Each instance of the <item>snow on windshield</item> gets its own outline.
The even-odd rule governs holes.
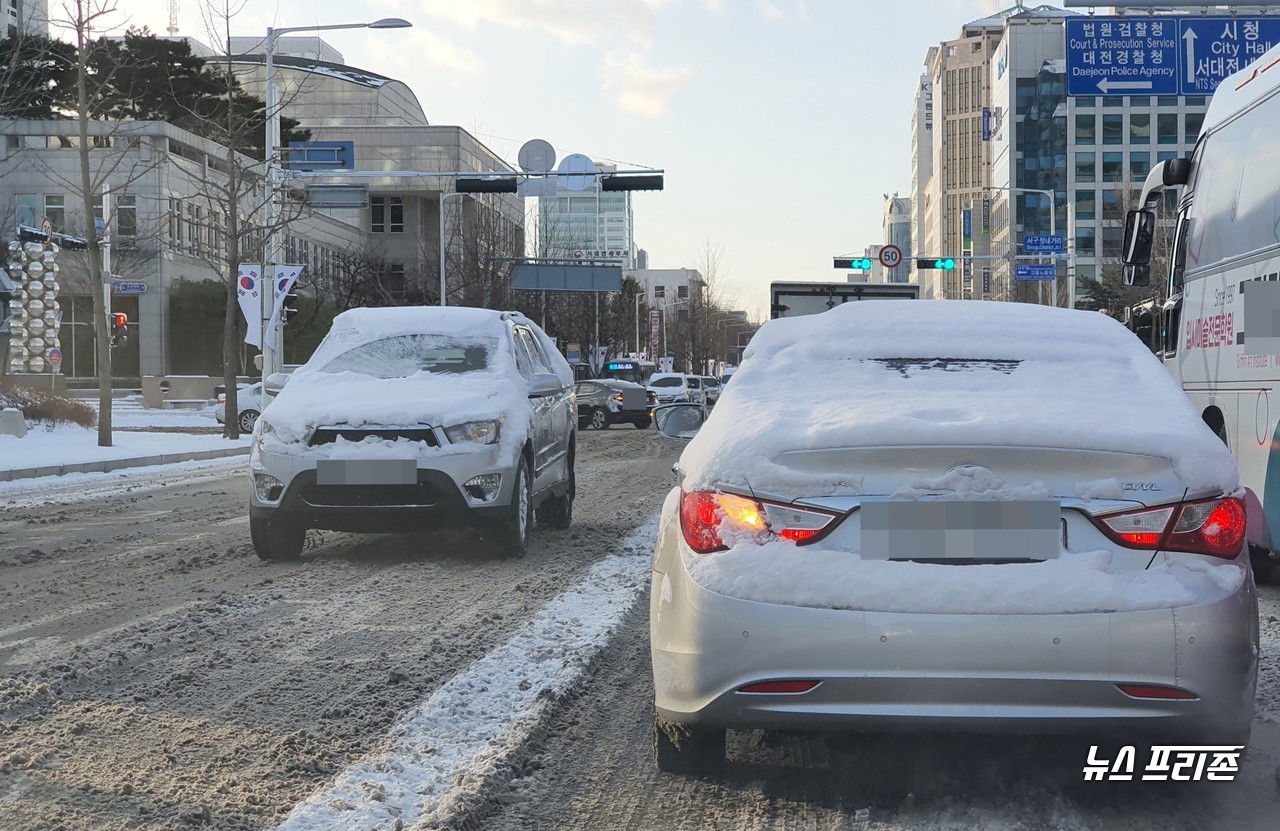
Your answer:
[[[329,373],[354,372],[383,379],[408,377],[419,372],[446,373],[460,373],[482,371],[488,368],[491,354],[498,350],[497,338],[471,338],[422,334],[408,334],[372,341],[345,352],[323,366],[321,371]]]
[[[1208,429],[1163,365],[1122,325],[1103,314],[1014,303],[928,300],[878,300],[844,304],[823,314],[769,321],[752,338],[744,359],[701,432],[686,449],[680,462],[687,488],[748,483],[754,487],[798,485],[774,459],[785,450],[904,445],[986,445],[1091,449],[1142,454],[1168,459],[1182,482],[1194,490],[1230,492],[1239,487],[1235,462],[1221,441]],[[833,492],[841,483],[810,481],[810,493]]]

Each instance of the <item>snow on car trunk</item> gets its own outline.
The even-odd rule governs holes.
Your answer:
[[[1168,554],[1119,546],[1082,511],[1125,512],[1197,495],[1222,496],[1240,488],[1234,461],[1163,367],[1130,332],[1104,315],[1019,304],[888,301],[846,304],[822,315],[771,321],[754,337],[742,366],[680,461],[683,491],[723,491],[831,513],[831,529],[805,547],[757,531],[759,522],[738,534],[727,517],[718,526],[728,550],[686,555],[683,563],[696,582],[717,593],[749,600],[822,608],[927,613],[1047,614],[1171,608],[1218,600],[1241,588],[1248,565],[1191,553]]]
[[[1160,362],[1123,325],[1101,314],[1010,302],[890,301],[845,304],[823,314],[770,321],[753,337],[741,366],[706,423],[681,457],[686,488],[744,487],[802,495],[861,492],[858,469],[798,470],[778,457],[789,451],[912,446],[1057,448],[1130,454],[1167,460],[1181,484],[1193,492],[1233,492],[1240,485],[1234,461],[1221,441],[1210,431]],[[1079,471],[1081,490],[1117,473]],[[904,470],[901,486],[908,486],[911,471]]]

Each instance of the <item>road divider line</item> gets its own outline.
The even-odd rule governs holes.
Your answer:
[[[439,826],[502,769],[502,764],[532,735],[554,699],[574,688],[648,583],[658,523],[656,516],[627,537],[619,547],[627,552],[614,554],[594,564],[581,582],[543,607],[517,634],[440,687],[391,728],[387,749],[376,752],[338,774],[333,781],[295,807],[278,831],[386,831]]]

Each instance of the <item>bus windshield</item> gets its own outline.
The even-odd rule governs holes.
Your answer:
[[[657,369],[656,365],[647,361],[633,360],[617,360],[608,362],[600,374],[600,377],[627,381],[644,386]]]

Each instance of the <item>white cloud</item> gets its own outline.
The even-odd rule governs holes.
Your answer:
[[[625,56],[611,53],[606,56],[602,69],[605,92],[611,94],[616,100],[619,110],[656,118],[665,115],[669,99],[693,77],[693,69],[688,66],[661,68],[647,66],[638,55],[632,54]]]
[[[394,32],[396,39],[394,45],[389,44],[389,33],[372,33],[365,46],[371,53],[389,51],[395,64],[403,68],[400,78],[412,76],[414,70],[426,64],[468,75],[476,75],[482,73],[487,63],[473,52],[458,45],[450,39],[425,28],[415,28]]]
[[[759,0],[760,13],[766,18],[777,20],[786,20],[786,14],[774,3],[769,0]]]
[[[512,28],[539,31],[569,45],[582,45],[614,39],[621,35],[635,41],[647,43],[651,40],[651,12],[669,4],[672,0],[419,0],[419,8],[430,16],[470,29],[475,29],[481,24],[495,24]]]

